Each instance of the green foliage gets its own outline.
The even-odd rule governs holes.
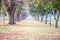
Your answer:
[[[30,1],[33,3],[30,5],[30,12],[33,13],[40,13],[41,14],[42,13],[43,15],[42,11],[44,10],[42,4],[41,5],[42,1],[43,0],[34,0]]]
[[[49,8],[53,8],[53,7],[59,10],[60,10],[60,0],[31,0],[31,1],[33,4],[33,6],[31,6],[30,11],[31,12],[41,13],[45,10],[48,10]]]
[[[24,1],[20,2],[21,3],[17,5],[20,6],[16,8],[17,12],[19,9],[20,11],[25,10],[23,7],[24,3],[22,2]]]
[[[42,7],[46,10],[47,10],[47,9],[52,7],[52,3],[49,3],[49,2]]]
[[[59,10],[60,10],[60,0],[56,0],[52,3],[53,5],[53,7]]]
[[[36,9],[34,5],[34,3],[33,3],[29,5],[30,9],[30,13],[35,13],[35,9]]]

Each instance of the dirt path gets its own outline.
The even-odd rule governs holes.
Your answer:
[[[60,31],[57,29],[53,29],[55,28],[51,27],[47,24],[42,23],[34,20],[24,20],[20,22],[16,22],[18,23],[15,25],[11,25],[5,26],[7,27],[2,29],[1,27],[0,29],[1,33],[0,31],[0,40],[60,40]]]

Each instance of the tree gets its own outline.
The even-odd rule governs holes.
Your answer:
[[[46,13],[45,14],[46,14],[46,20],[45,23],[47,23],[47,15],[48,15],[48,13],[50,13],[50,10],[48,10],[52,8],[53,11],[53,14],[54,14],[54,10],[56,10],[56,12],[55,12],[56,14],[54,15],[55,23],[54,24],[55,24],[55,28],[58,27],[58,19],[59,19],[59,15],[60,13],[59,12],[60,11],[60,0],[31,0],[33,3],[34,4],[35,10],[32,11],[32,12],[35,11],[37,9],[37,13],[40,7],[42,6],[44,9]],[[50,16],[50,25],[51,25],[51,16]],[[40,7],[38,8],[38,5],[40,5]],[[40,4],[41,4],[41,5]],[[40,13],[40,12],[39,12]],[[39,14],[38,15],[39,15]]]
[[[39,19],[39,15],[41,17],[41,21],[42,23],[44,12],[44,10],[42,6],[40,4],[36,9],[36,11],[38,15],[38,21]]]
[[[21,15],[20,17],[21,13],[21,11],[24,10],[22,7],[24,3],[22,2],[24,1],[20,1],[20,3],[19,1],[17,6],[18,6],[17,10],[18,8],[18,12],[16,16],[17,18],[16,17],[17,21],[19,21],[21,20]]]
[[[52,12],[52,8],[49,8],[49,12],[50,16],[49,16],[50,18],[49,23],[51,27],[51,18]]]
[[[43,5],[42,0],[31,0],[31,5],[32,3],[30,10],[32,12],[35,14],[36,12],[38,15],[38,21],[41,15],[41,22],[43,18],[42,14],[43,16],[44,13],[43,12],[44,8],[43,10]]]
[[[4,4],[6,9],[8,13],[9,19],[9,24],[15,24],[14,15],[16,7],[16,5],[15,0],[4,0]]]
[[[59,14],[60,6],[60,0],[56,0],[51,4],[53,5],[53,9],[57,10],[56,11],[56,14],[54,20],[55,18],[55,28],[59,27],[58,26],[58,22],[59,16],[60,12]]]
[[[50,11],[49,9],[53,6],[52,5],[51,0],[44,0],[43,6],[46,11],[45,15],[46,13],[46,19],[45,23],[47,23],[47,17],[49,16],[47,16]]]

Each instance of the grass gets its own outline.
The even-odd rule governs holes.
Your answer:
[[[12,28],[0,28],[0,32],[11,31]]]

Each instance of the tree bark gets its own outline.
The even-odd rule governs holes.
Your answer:
[[[9,20],[9,24],[15,24],[14,16],[14,12],[13,14],[8,13]]]

